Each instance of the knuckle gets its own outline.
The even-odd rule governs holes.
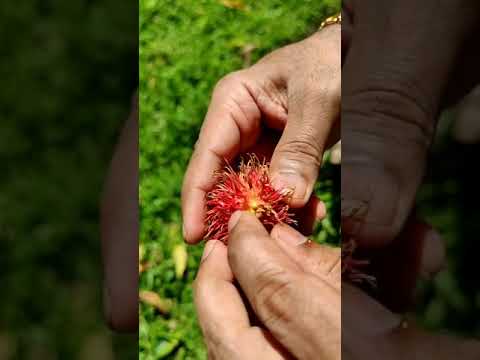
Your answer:
[[[241,263],[245,256],[251,252],[251,248],[250,244],[258,240],[258,235],[253,234],[249,229],[234,229],[228,239],[229,248],[227,254],[228,259],[232,267],[236,267]]]
[[[291,306],[292,300],[295,296],[295,286],[296,282],[291,274],[284,269],[273,266],[270,264],[265,264],[260,269],[256,278],[255,289],[255,297],[252,305],[261,318],[267,326],[272,325],[278,321],[289,321],[292,311]]]
[[[320,257],[313,259],[309,260],[308,264],[314,274],[322,275],[332,279],[335,283],[340,280],[341,272],[342,261],[341,256],[341,249],[332,249],[332,256],[325,258]]]
[[[394,140],[420,143],[425,146],[429,146],[434,130],[434,112],[428,102],[415,86],[404,84],[397,84],[390,86],[369,86],[353,93],[344,94],[342,100],[342,118],[347,119],[344,123],[347,130],[367,130],[373,135],[393,138]],[[359,117],[363,121],[356,121]]]
[[[282,143],[277,152],[282,158],[292,161],[302,166],[301,168],[314,166],[315,168],[320,167],[322,161],[320,141],[312,134],[314,133],[308,126],[304,126],[304,129],[300,135],[293,139],[287,140],[283,143]]]
[[[220,360],[227,359],[238,360],[242,360],[246,357],[243,356],[244,352],[241,347],[241,340],[237,337],[229,336],[224,334],[212,333],[212,331],[204,331],[204,336],[206,341],[207,351],[208,352],[207,356],[208,360]]]
[[[341,81],[341,73],[340,66],[332,65],[325,63],[310,67],[310,71],[304,72],[300,78],[292,78],[290,85],[291,90],[289,96],[294,102],[303,102],[307,99],[310,99],[316,103],[321,102],[326,103],[332,100],[340,97]],[[325,104],[317,104],[321,106]]]
[[[229,334],[220,333],[216,331],[210,327],[204,327],[202,330],[204,336],[208,354],[208,359],[235,359],[239,351],[235,339],[228,335]]]
[[[221,78],[217,83],[215,87],[214,92],[218,92],[227,89],[231,89],[232,86],[237,86],[242,83],[242,82],[245,78],[245,71],[243,70],[239,70],[230,73]]]

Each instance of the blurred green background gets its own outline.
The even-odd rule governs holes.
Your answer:
[[[301,39],[316,30],[322,19],[338,11],[340,0],[320,0],[304,1],[286,0],[246,1],[238,0],[178,1],[156,0],[140,0],[140,196],[141,218],[140,253],[142,268],[140,289],[145,299],[140,306],[140,330],[139,337],[140,359],[205,359],[206,355],[192,302],[192,282],[196,273],[203,246],[185,247],[181,233],[180,190],[184,173],[206,111],[213,86],[223,75],[246,66],[272,50],[281,46]],[[328,164],[322,171],[322,181],[318,184],[317,193],[327,204],[330,216],[315,230],[316,240],[338,243],[339,195],[339,168]]]
[[[114,336],[106,327],[102,312],[102,278],[98,224],[98,205],[104,179],[118,133],[130,111],[131,98],[138,84],[137,57],[138,31],[137,3],[108,0],[90,1],[78,0],[64,1],[58,0],[0,2],[0,78],[2,83],[0,94],[0,282],[0,359],[131,359],[137,357],[137,337]]]

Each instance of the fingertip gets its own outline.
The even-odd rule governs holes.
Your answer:
[[[317,197],[315,195],[314,199],[315,205],[315,217],[317,221],[323,220],[326,217],[327,211],[325,203]]]
[[[425,238],[423,242],[423,246],[422,255],[420,263],[421,275],[428,279],[432,278],[439,272],[444,269],[446,260],[446,252],[445,245],[443,239],[439,233],[435,230],[430,227],[426,231]]]
[[[228,223],[228,228],[229,234],[237,224],[240,219],[242,216],[242,211],[236,210],[231,216]]]
[[[205,193],[199,190],[193,191],[184,194],[182,210],[183,221],[182,226],[182,232],[185,242],[191,244],[195,244],[203,239],[205,232],[205,227],[204,223],[205,215]]]
[[[246,260],[251,254],[259,251],[269,244],[270,235],[267,231],[262,223],[251,213],[247,211],[238,211],[233,214],[229,223],[228,256],[233,270],[239,263],[243,266]]]
[[[282,192],[287,190],[292,192],[290,200],[290,206],[293,208],[299,208],[305,206],[309,199],[312,191],[313,187],[308,185],[306,180],[300,175],[293,173],[277,172],[279,173],[273,173],[271,177],[272,178],[271,182],[273,187],[278,191]]]
[[[271,235],[274,239],[288,246],[299,246],[306,243],[308,240],[308,238],[293,228],[285,224],[276,224],[272,230]]]
[[[205,278],[209,278],[217,280],[222,280],[229,281],[233,280],[233,275],[228,264],[227,255],[227,248],[220,240],[208,240],[205,244],[197,277],[201,281],[205,280]]]
[[[203,224],[198,220],[194,220],[189,222],[185,221],[184,221],[182,226],[183,238],[185,242],[192,245],[195,244],[199,243],[203,238],[205,233],[205,229]]]
[[[324,219],[326,215],[326,207],[324,203],[313,193],[306,205],[302,208],[293,209],[293,213],[295,214],[295,218],[299,220],[297,229],[301,231],[303,234],[308,235],[312,234],[316,223]]]
[[[203,238],[205,231],[203,224],[202,224],[198,222],[193,222],[187,223],[185,220],[182,225],[182,228],[183,238],[186,243],[192,245],[199,243]]]
[[[235,229],[241,227],[242,232],[251,232],[255,233],[260,232],[267,234],[266,230],[264,226],[256,216],[252,213],[248,211],[244,211],[236,210],[231,216],[228,225],[229,233],[235,232]]]

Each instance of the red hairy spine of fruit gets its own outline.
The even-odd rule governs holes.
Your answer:
[[[375,277],[364,272],[361,269],[369,265],[369,261],[365,260],[355,259],[354,254],[357,246],[354,239],[349,239],[342,243],[342,260],[342,278],[350,282],[359,284],[360,283],[366,283],[375,288],[376,282]]]
[[[293,214],[289,212],[289,203],[293,190],[287,189],[279,191],[272,186],[268,173],[268,163],[264,158],[262,162],[255,155],[247,154],[248,161],[241,159],[238,171],[234,170],[228,162],[224,169],[215,174],[216,179],[214,187],[206,195],[207,212],[206,219],[206,232],[205,239],[212,240],[220,240],[226,244],[228,240],[228,223],[231,216],[236,210],[248,211],[255,215],[269,231],[277,223],[295,224],[296,222],[293,218]]]
[[[289,203],[292,193],[292,189],[276,190],[272,185],[268,173],[269,164],[264,158],[262,162],[254,154],[247,154],[248,161],[241,159],[238,171],[234,170],[232,166],[226,162],[224,169],[215,173],[215,185],[206,195],[207,212],[206,219],[206,240],[219,240],[228,244],[228,223],[231,216],[236,210],[248,211],[255,215],[269,231],[276,223],[297,224],[289,210]],[[354,258],[356,243],[351,239],[343,243],[342,250],[342,278],[354,283],[366,282],[373,286],[375,285],[375,278],[363,272],[362,268],[368,265],[368,261]]]

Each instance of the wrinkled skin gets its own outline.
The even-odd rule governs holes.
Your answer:
[[[287,225],[277,225],[269,234],[255,217],[247,212],[233,214],[229,226],[230,234],[228,250],[224,244],[217,240],[207,241],[194,289],[195,303],[210,359],[313,359],[424,359],[450,359],[461,354],[462,359],[476,359],[480,349],[479,342],[426,333],[409,324],[405,326],[401,316],[392,312],[358,289],[346,283],[341,284],[341,266],[339,249],[308,242],[304,236]],[[393,259],[385,252],[386,267],[378,269],[392,279],[402,279],[417,278],[421,274],[431,276],[438,271],[443,263],[443,245],[438,234],[428,226],[418,221],[410,221],[404,234],[413,240],[399,239],[399,244],[417,244],[411,249],[395,248],[409,256],[405,259]],[[408,274],[400,265],[404,260],[413,263],[414,259],[419,259],[417,267],[411,267]],[[403,288],[410,294],[414,289]]]

